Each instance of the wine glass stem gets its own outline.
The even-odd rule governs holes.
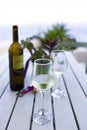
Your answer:
[[[44,95],[45,95],[44,91],[41,91],[42,102],[41,107],[42,114],[44,114],[45,110],[44,105]]]
[[[60,85],[60,77],[61,79],[60,75],[58,78],[58,82],[57,89],[60,90],[61,90]]]

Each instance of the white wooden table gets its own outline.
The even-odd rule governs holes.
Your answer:
[[[17,92],[13,92],[10,90],[9,83],[9,79],[8,60],[8,55],[0,59],[0,130],[87,130],[87,75],[82,71],[81,67],[75,60],[70,52],[66,52],[66,54],[69,64],[68,69],[64,74],[61,79],[61,84],[62,88],[66,91],[67,95],[67,97],[61,99],[57,99],[53,98],[52,97],[50,94],[51,91],[47,91],[45,95],[45,106],[52,114],[53,119],[51,124],[43,126],[44,125],[39,125],[34,122],[33,121],[33,115],[34,111],[35,111],[41,107],[40,105],[41,103],[41,96],[39,92],[35,95],[32,92],[28,93],[22,97],[21,98],[16,95]],[[25,89],[29,84],[30,86],[31,77],[31,73],[30,70],[26,77],[25,82]]]

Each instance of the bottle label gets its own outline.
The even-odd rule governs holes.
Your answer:
[[[14,70],[18,70],[23,69],[24,65],[23,64],[23,55],[18,55],[20,56],[13,56],[13,68]]]

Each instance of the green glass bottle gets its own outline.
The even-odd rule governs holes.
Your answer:
[[[24,62],[23,57],[23,49],[19,43],[18,40],[18,26],[14,25],[13,28],[13,43],[10,45],[9,50],[9,72],[10,82],[10,86],[11,90],[15,91],[19,91],[19,90],[23,89],[24,85],[24,65],[23,60]]]

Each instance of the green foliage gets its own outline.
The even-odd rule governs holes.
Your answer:
[[[49,28],[47,32],[44,32],[42,36],[38,36],[38,38],[45,48],[49,50],[50,53],[54,47],[55,49],[57,46],[57,49],[62,49],[67,50],[65,49],[70,49],[75,48],[72,46],[76,44],[72,44],[72,45],[68,43],[75,43],[75,39],[71,37],[68,33],[68,31],[70,30],[66,29],[66,25],[64,24],[57,24],[53,26],[52,27],[50,30]]]
[[[75,42],[74,41],[68,42],[70,41],[61,41],[63,42],[59,42],[55,48],[55,49],[64,50],[68,50],[75,49],[77,46]]]
[[[53,25],[51,29],[48,29],[48,31],[43,33],[43,34],[44,35],[39,37],[45,42],[46,39],[52,40],[56,37],[57,37],[61,40],[63,40],[65,38],[73,39],[72,38],[68,33],[69,31],[70,30],[66,29],[66,25],[64,24],[55,24],[57,25]]]
[[[32,61],[33,61],[39,58],[46,57],[47,57],[47,55],[43,49],[39,48],[35,48],[33,44],[33,42],[30,42],[32,41],[28,38],[26,38],[26,39],[21,41],[21,45],[22,43],[23,48],[27,48],[31,55],[32,59]]]
[[[23,47],[28,49],[31,55],[33,62],[36,59],[44,57],[49,57],[50,53],[51,53],[52,49],[59,49],[68,50],[72,49],[76,47],[76,40],[73,38],[68,34],[69,30],[67,28],[66,30],[66,25],[64,24],[55,24],[57,25],[53,25],[51,29],[49,29],[45,32],[41,33],[44,35],[36,35],[35,39],[36,37],[39,41],[40,45],[40,47],[36,48],[34,46],[32,42],[31,43],[31,38],[26,38],[26,39],[21,41],[21,42],[23,46]],[[44,51],[47,50],[48,52],[48,54]],[[33,37],[34,39],[34,36]]]
[[[34,61],[36,59],[42,58],[43,56],[43,52],[39,50],[36,50],[32,55],[32,60]]]
[[[59,37],[60,40],[63,40],[63,38],[68,38],[70,36],[66,33],[70,30],[66,29],[66,26],[63,24],[57,24],[53,26],[51,30],[50,28],[45,34],[44,32],[44,38],[46,38],[46,37],[50,39],[51,40],[55,38],[55,37]]]
[[[29,39],[24,39],[26,40],[22,40],[21,42],[24,48],[27,48],[29,50],[35,49],[34,48],[32,41],[31,43]]]

